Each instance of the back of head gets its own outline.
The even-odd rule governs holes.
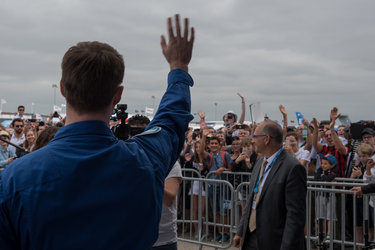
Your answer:
[[[262,129],[263,133],[270,136],[271,137],[271,141],[277,146],[282,146],[283,140],[283,133],[282,129],[279,125],[279,124],[271,120],[267,120],[262,123]]]
[[[90,113],[103,110],[110,104],[115,93],[118,87],[122,82],[125,68],[122,56],[113,48],[108,44],[97,42],[81,42],[70,48],[64,55],[62,63],[62,77],[61,82],[63,86],[66,99],[70,106],[79,114],[86,113]]]

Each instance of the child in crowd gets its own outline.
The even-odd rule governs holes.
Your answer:
[[[375,164],[373,160],[371,158],[373,155],[374,151],[372,147],[368,144],[364,143],[357,148],[357,153],[359,157],[359,164],[360,168],[364,170],[363,178],[366,183],[375,183],[375,167],[374,169]],[[373,239],[373,228],[374,212],[375,198],[373,195],[370,197],[369,206],[369,227],[370,225],[369,234],[369,240],[372,241]],[[362,242],[363,237],[363,233],[361,230],[361,236],[357,236],[358,242]],[[363,218],[361,215],[361,218],[357,218],[357,226],[360,222],[361,227]],[[358,219],[360,219],[360,220],[358,223]],[[359,198],[356,199],[359,200]],[[355,171],[354,169],[353,172]],[[360,241],[358,240],[361,239]]]
[[[327,236],[330,235],[330,219],[336,220],[335,209],[335,205],[336,201],[335,199],[335,195],[330,195],[329,193],[319,192],[316,197],[316,215],[317,219],[323,219],[324,224],[326,219],[328,223],[327,230]],[[314,177],[314,181],[318,181],[331,182],[337,177],[338,171],[335,167],[337,163],[336,158],[332,155],[329,154],[325,155],[319,154],[321,162],[321,168],[318,169]],[[331,215],[331,210],[333,212]]]

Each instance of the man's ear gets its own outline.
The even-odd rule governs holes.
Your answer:
[[[268,145],[271,143],[271,137],[270,136],[266,136],[265,141],[266,139],[265,144]]]
[[[115,93],[115,94],[113,98],[113,106],[114,106],[120,102],[122,94],[124,88],[123,86],[119,86]]]
[[[63,97],[64,96],[65,98],[65,91],[62,83],[60,80],[60,91]]]

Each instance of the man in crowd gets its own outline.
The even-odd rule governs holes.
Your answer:
[[[234,245],[239,248],[241,245],[243,250],[252,249],[265,249],[300,250],[304,249],[304,232],[306,204],[306,172],[297,159],[286,153],[282,146],[283,144],[283,132],[281,127],[275,122],[267,120],[256,128],[253,137],[256,152],[265,156],[264,160],[259,160],[253,169],[250,181],[250,194],[234,240]]]
[[[150,123],[150,119],[147,117],[146,116],[137,114],[138,115],[133,116],[128,119],[128,124],[130,128],[130,136],[133,136],[141,133],[145,130],[146,126]]]
[[[345,132],[346,126],[344,125],[340,125],[339,127],[338,125],[337,132],[337,133],[344,146],[346,146],[348,144],[348,140],[345,137]]]
[[[20,119],[24,120],[28,119],[24,116],[25,108],[23,105],[19,105],[17,109],[18,111],[17,115],[15,115],[13,119],[19,118]]]
[[[192,53],[194,29],[189,32],[188,19],[185,19],[185,29],[181,32],[179,16],[175,15],[175,30],[172,26],[172,18],[168,19],[169,42],[162,35],[161,44],[163,53],[170,66],[170,72],[168,76],[168,86],[153,120],[144,133],[126,141],[118,141],[108,127],[108,120],[114,107],[120,100],[123,89],[124,63],[122,56],[110,45],[98,42],[82,42],[70,48],[63,57],[60,89],[62,94],[66,99],[66,126],[62,127],[48,145],[15,161],[0,174],[0,249],[149,249],[156,240],[161,211],[164,189],[164,181],[175,162],[182,148],[185,132],[193,117],[190,113],[190,93],[189,86],[193,86],[193,80],[187,72]]]
[[[374,129],[373,129],[369,127],[363,129],[361,133],[362,138],[363,142],[364,143],[368,144],[373,147],[374,151],[375,149],[375,133]]]
[[[208,137],[209,133],[208,128],[203,131],[203,136],[201,141],[200,154],[202,159],[204,159],[210,173],[215,173],[210,175],[210,179],[219,179],[224,171],[230,171],[231,167],[233,163],[229,154],[225,151],[221,151],[221,143],[220,139],[216,136]],[[223,186],[216,183],[210,183],[208,187],[208,196],[211,207],[215,215],[216,219],[216,223],[220,224],[221,223],[227,224],[228,220],[228,209],[224,205],[224,200],[228,199],[227,193],[223,190]],[[218,233],[214,240],[217,241],[227,242],[229,239],[228,229],[226,227],[224,230],[218,226]],[[206,145],[206,141],[208,141],[208,147],[210,152],[205,151]]]
[[[11,126],[13,129],[13,133],[11,137],[10,142],[17,145],[21,145],[25,140],[25,136],[23,132],[24,128],[24,120],[23,120],[20,118],[16,118],[12,121]],[[16,149],[15,147],[10,145],[8,149],[14,153],[16,153]]]
[[[314,129],[313,136],[313,147],[315,148],[316,152],[325,155],[330,154],[336,157],[337,161],[336,167],[338,170],[338,177],[345,177],[346,164],[347,162],[348,148],[344,146],[342,142],[339,138],[335,130],[334,129],[335,121],[339,116],[338,111],[335,106],[331,111],[331,122],[328,130],[324,130],[324,140],[327,146],[322,144],[323,143],[318,142],[318,122],[314,117],[313,120]]]

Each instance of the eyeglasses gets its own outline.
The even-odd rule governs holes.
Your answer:
[[[24,111],[24,109],[20,109],[17,111]]]
[[[332,135],[330,134],[325,134],[324,137],[332,137]]]
[[[362,136],[363,140],[368,139],[366,140],[372,139],[373,136],[363,136],[363,138]]]
[[[252,135],[252,138],[255,138],[267,136],[268,135],[264,134],[254,135],[256,134]]]
[[[25,126],[23,125],[15,125],[16,128],[20,127],[23,128]]]

